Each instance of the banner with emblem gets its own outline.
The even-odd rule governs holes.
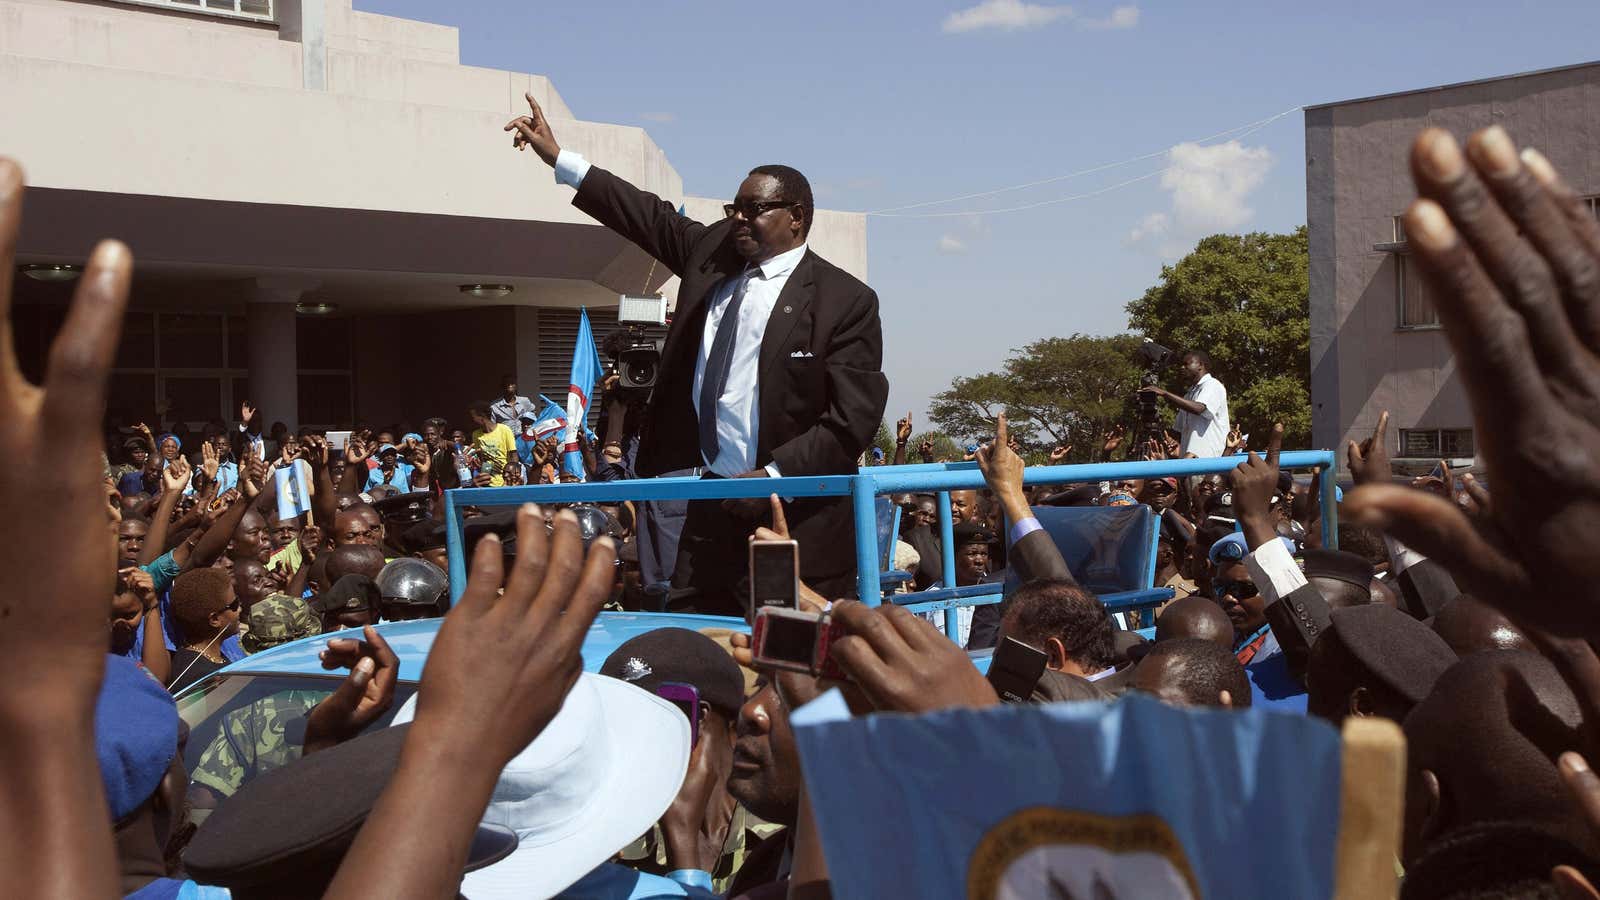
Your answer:
[[[1322,721],[1258,710],[1177,709],[1137,694],[1113,704],[1008,705],[984,710],[955,710],[918,717],[880,714],[851,719],[837,690],[794,712],[792,723],[836,898],[916,897],[1003,900],[1034,898],[1305,898],[1332,897],[1339,821],[1341,744],[1338,732]]]

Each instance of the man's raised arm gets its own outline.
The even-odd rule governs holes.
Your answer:
[[[672,204],[603,169],[593,167],[579,155],[561,148],[554,137],[547,118],[531,94],[524,94],[530,108],[530,115],[515,118],[503,128],[513,133],[513,144],[519,151],[529,146],[554,170],[557,180],[579,191],[573,202],[578,208],[636,244],[679,276],[684,273],[691,250],[708,227],[679,214]]]

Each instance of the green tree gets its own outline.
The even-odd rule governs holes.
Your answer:
[[[1127,305],[1130,327],[1172,349],[1199,348],[1211,355],[1213,373],[1228,387],[1230,418],[1248,432],[1265,435],[1275,421],[1285,424],[1284,447],[1310,447],[1311,419],[1309,380],[1309,299],[1307,230],[1303,225],[1290,234],[1213,235],[1200,241],[1194,250],[1174,265],[1163,266],[1159,283]],[[1176,368],[1167,372],[1168,387],[1181,394],[1188,387],[1178,383]]]
[[[1001,372],[955,378],[950,389],[933,396],[929,416],[945,431],[964,441],[985,440],[993,435],[997,413],[1006,412],[1012,433],[1028,452],[1047,455],[1057,445],[1071,445],[1070,461],[1095,460],[1108,430],[1119,421],[1127,421],[1140,370],[1134,359],[1139,340],[1129,335],[1099,337],[1076,334],[1069,337],[1042,338],[1017,350],[1005,361]]]

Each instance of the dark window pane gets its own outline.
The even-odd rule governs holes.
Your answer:
[[[1452,429],[1441,432],[1441,456],[1448,457],[1470,457],[1474,455],[1473,433],[1471,429]]]
[[[223,418],[221,379],[202,377],[169,377],[163,379],[166,397],[172,406],[166,417],[173,422],[181,421],[189,423],[190,427],[198,430],[210,421]]]
[[[223,346],[222,317],[215,315],[188,315],[162,314],[160,318],[160,364],[163,369],[178,368],[220,368],[223,364]]]
[[[150,425],[153,431],[159,431],[159,422],[155,410],[155,375],[118,373],[111,376],[108,388],[107,405],[107,417],[119,417],[122,422],[129,425],[142,421]]]
[[[246,319],[241,316],[228,316],[227,321],[227,366],[236,369],[243,369],[248,367],[248,352],[246,338]]]
[[[121,339],[114,366],[118,368],[155,368],[154,314],[147,312],[129,312],[125,317]]]
[[[348,427],[351,420],[351,388],[349,376],[342,374],[309,374],[301,373],[298,377],[298,409],[301,425],[330,428]]]
[[[349,369],[351,357],[350,319],[303,316],[297,319],[297,349],[298,369]]]
[[[248,400],[253,400],[250,396],[248,378],[236,377],[231,379],[231,385],[232,395],[228,404],[228,413],[230,417],[237,416],[241,404]],[[229,421],[235,421],[231,417]]]

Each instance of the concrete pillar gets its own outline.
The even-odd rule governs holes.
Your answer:
[[[518,379],[519,391],[525,395],[535,399],[535,404],[539,405],[536,395],[541,388],[539,374],[540,369],[538,308],[519,306],[514,308],[515,338],[515,354],[514,365],[509,369]]]
[[[308,90],[326,91],[328,87],[328,73],[326,36],[327,32],[327,19],[326,0],[279,0],[276,7],[280,40],[299,42],[302,46],[302,86]]]
[[[284,421],[292,430],[298,427],[296,324],[295,304],[301,293],[295,290],[258,290],[246,310],[248,370],[250,398],[265,418],[264,429],[276,421]]]

